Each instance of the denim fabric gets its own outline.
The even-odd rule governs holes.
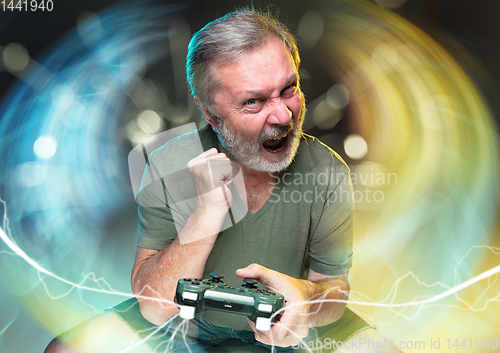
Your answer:
[[[263,347],[271,352],[282,353],[300,353],[309,351],[318,352],[332,352],[331,342],[342,341],[359,331],[370,327],[365,321],[348,309],[340,320],[327,326],[316,328],[311,328],[307,337],[290,347],[282,347],[265,345],[255,339],[253,331],[237,330],[213,325],[198,317],[191,320],[184,320],[177,315],[162,326],[155,326],[145,319],[140,313],[137,300],[132,298],[108,310],[117,314],[135,330],[154,352],[160,353],[186,353],[217,352],[213,348],[219,346],[224,348],[224,341],[231,338],[236,338],[249,345],[247,350],[243,342],[237,351],[263,351],[256,347]]]

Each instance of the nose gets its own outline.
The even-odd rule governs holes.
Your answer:
[[[272,102],[271,108],[268,116],[267,121],[269,125],[277,125],[284,126],[290,123],[292,116],[292,112],[283,101],[281,98],[277,98],[274,102]]]

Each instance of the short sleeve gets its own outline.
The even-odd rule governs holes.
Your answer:
[[[309,244],[309,262],[310,268],[316,272],[326,275],[338,275],[347,273],[352,265],[353,243],[353,229],[354,207],[352,195],[352,186],[349,169],[339,157],[332,161],[332,168],[330,168],[330,182],[325,193],[325,200],[320,211],[319,220],[313,223],[316,225]]]
[[[155,169],[152,165],[148,164],[144,173],[143,183],[148,185],[142,185],[138,197],[138,209],[137,246],[149,249],[160,250],[169,245],[177,237],[177,232],[171,210],[167,202],[166,192],[163,181],[158,175]]]

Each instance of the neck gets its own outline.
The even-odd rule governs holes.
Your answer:
[[[243,165],[239,164],[241,168],[245,183],[248,183],[250,187],[254,184],[256,184],[264,182],[268,182],[271,180],[276,180],[276,177],[279,176],[280,172],[267,172],[257,171],[253,169],[247,167]]]

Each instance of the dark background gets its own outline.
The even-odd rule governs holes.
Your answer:
[[[473,77],[492,107],[497,121],[500,109],[499,103],[500,64],[500,22],[498,18],[500,11],[500,1],[482,0],[472,2],[467,0],[409,0],[402,6],[394,11],[419,26],[445,46]],[[120,1],[110,0],[87,0],[59,1],[55,0],[53,12],[10,11],[0,12],[0,45],[5,46],[12,42],[21,43],[28,51],[31,57],[36,58],[43,54],[55,42],[75,27],[78,17],[84,12],[88,11],[96,13]],[[196,2],[196,10],[189,15],[188,22],[193,24],[192,30],[196,30],[209,21],[241,5],[249,4],[251,1],[236,1],[218,0],[213,2],[205,1]],[[311,6],[321,6],[321,1],[312,2],[283,0],[271,1],[258,1],[253,1],[254,7],[263,8],[269,6],[276,11],[286,11],[286,18],[280,18],[292,28],[298,24],[301,15]],[[455,38],[481,65],[482,69],[477,66],[471,67],[459,51],[449,45],[443,36],[443,32]],[[16,79],[10,73],[0,70],[0,97],[4,97]]]

